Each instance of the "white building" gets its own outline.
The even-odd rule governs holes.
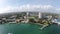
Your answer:
[[[39,11],[38,16],[38,18],[42,18],[42,15]]]
[[[40,18],[42,17],[42,14],[39,12],[27,12],[27,17],[33,17],[34,16]]]

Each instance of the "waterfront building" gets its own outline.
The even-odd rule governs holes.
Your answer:
[[[27,12],[27,17],[34,17],[41,18],[42,16],[43,15],[39,12]]]
[[[39,11],[38,16],[38,18],[42,18],[42,15]]]

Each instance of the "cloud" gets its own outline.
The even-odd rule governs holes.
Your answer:
[[[38,11],[45,10],[52,9],[54,7],[50,5],[32,5],[26,4],[28,5],[23,5],[19,7],[21,11]]]
[[[59,11],[60,11],[60,8],[55,9]]]
[[[56,8],[56,13],[59,13],[60,15],[60,8]]]
[[[45,12],[49,12],[54,13],[52,12],[57,13],[55,12],[59,13],[60,9],[59,7],[59,9],[54,7],[55,6],[49,5],[33,5],[27,4],[27,5],[15,6],[8,6],[0,8],[0,13],[4,13],[11,12],[16,12],[20,11],[18,12],[25,11],[36,11]],[[59,11],[58,12],[58,10],[59,10]]]

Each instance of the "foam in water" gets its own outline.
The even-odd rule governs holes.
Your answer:
[[[13,33],[9,33],[7,34],[11,34]]]

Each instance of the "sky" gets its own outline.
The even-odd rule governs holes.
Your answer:
[[[0,13],[3,13],[14,12],[27,11],[36,11],[45,12],[49,12],[56,13],[60,14],[59,11],[60,13],[60,0],[0,0]]]

